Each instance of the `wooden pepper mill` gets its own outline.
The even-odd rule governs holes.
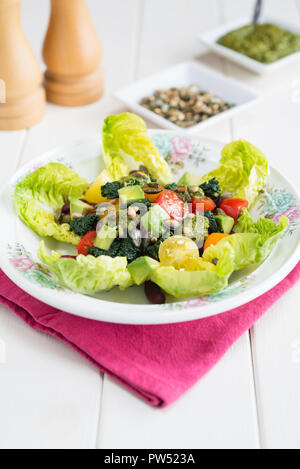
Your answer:
[[[43,78],[39,64],[32,51],[28,43],[24,32],[22,28],[20,17],[20,6],[21,0],[0,0],[0,84],[1,88],[0,105],[0,130],[16,130],[30,127],[41,120],[45,111],[45,94],[42,84]]]
[[[102,48],[89,14],[87,5],[85,0],[51,0],[51,15],[43,50],[43,55],[47,68],[45,76],[45,85],[48,100],[59,105],[68,106],[79,106],[89,104],[98,100],[103,95],[104,85],[103,73],[99,66],[102,56]]]

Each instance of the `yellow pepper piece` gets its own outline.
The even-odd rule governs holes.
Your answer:
[[[102,197],[101,192],[101,186],[105,185],[108,182],[113,182],[113,180],[110,174],[107,170],[103,170],[98,177],[95,182],[92,183],[87,190],[84,195],[84,199],[89,203],[98,204],[102,202],[106,202],[108,200],[104,197]]]

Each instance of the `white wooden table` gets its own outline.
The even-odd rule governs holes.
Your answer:
[[[47,336],[33,331],[4,307],[0,307],[0,346],[7,353],[0,364],[0,448],[283,448],[300,448],[300,288],[298,284],[278,302],[251,331],[243,336],[212,371],[176,403],[165,410],[153,409],[99,372],[65,345]],[[273,165],[282,170],[299,188],[300,172],[299,126],[300,120],[300,63],[262,79],[205,51],[196,40],[197,33],[226,21],[250,14],[254,0],[88,0],[92,15],[103,44],[106,81],[106,96],[99,103],[83,108],[64,108],[48,105],[47,114],[43,122],[31,130],[0,134],[1,167],[0,176],[2,184],[21,165],[48,149],[99,129],[106,114],[124,110],[111,96],[114,90],[150,73],[172,64],[194,58],[246,83],[261,94],[264,99],[257,107],[233,119],[211,127],[202,135],[226,141],[244,137],[263,149]],[[23,0],[22,14],[24,27],[34,50],[39,57],[42,40],[48,19],[49,1]],[[266,13],[300,24],[300,0],[265,0]]]

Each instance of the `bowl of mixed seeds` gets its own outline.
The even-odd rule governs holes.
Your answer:
[[[203,91],[194,83],[189,86],[180,88],[175,87],[163,90],[157,90],[150,96],[143,98],[139,104],[149,110],[170,121],[180,127],[185,128],[191,127],[231,108],[234,104],[227,103],[221,98],[208,91]]]
[[[238,82],[219,73],[197,62],[186,62],[174,66],[138,81],[118,91],[115,96],[131,110],[148,120],[152,121],[161,128],[167,128],[191,133],[203,128],[223,118],[229,117],[257,101],[258,97],[254,92]]]

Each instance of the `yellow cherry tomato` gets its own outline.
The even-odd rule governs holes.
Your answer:
[[[189,238],[184,236],[172,236],[164,241],[160,246],[159,253],[159,258],[162,266],[172,266],[176,269],[181,270],[179,269],[191,270],[193,265],[199,260],[199,252],[197,244]]]

